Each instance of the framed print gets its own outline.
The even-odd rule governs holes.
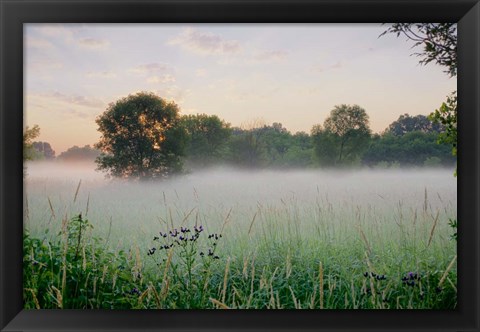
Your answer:
[[[1,331],[58,330],[373,330],[478,331],[479,235],[478,219],[480,10],[478,1],[393,1],[384,3],[364,1],[256,1],[248,2],[206,1],[1,1],[1,191]]]

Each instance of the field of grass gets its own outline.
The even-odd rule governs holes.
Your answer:
[[[456,181],[451,170],[319,171],[236,171],[220,169],[194,173],[167,181],[154,183],[132,183],[107,181],[89,171],[71,170],[67,172],[50,165],[38,166],[31,164],[25,181],[24,214],[24,308],[63,308],[160,309],[183,308],[286,309],[454,309],[457,302],[456,242],[448,220],[456,220],[457,206]]]

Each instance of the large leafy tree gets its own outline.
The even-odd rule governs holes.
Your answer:
[[[187,137],[185,153],[188,159],[197,166],[205,166],[219,160],[226,152],[227,142],[232,133],[232,129],[230,128],[230,124],[226,123],[217,116],[215,115],[198,114],[194,115],[186,115],[181,118],[182,124],[186,131]]]
[[[183,156],[185,136],[184,129],[180,126],[179,107],[173,102],[168,102],[152,93],[141,92],[121,99],[109,105],[106,111],[95,120],[102,135],[99,142],[94,146],[102,152],[96,160],[99,169],[106,171],[109,175],[122,178],[141,179],[163,178],[182,171],[181,155]]]
[[[362,153],[367,148],[371,133],[369,126],[369,118],[365,110],[357,105],[347,105],[343,104],[334,107],[329,116],[324,122],[323,127],[318,125],[313,127],[312,133],[315,151],[320,162],[325,165],[336,165],[349,164],[359,159]]]

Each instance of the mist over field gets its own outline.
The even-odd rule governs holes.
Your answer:
[[[25,225],[33,230],[50,218],[52,213],[48,200],[57,216],[66,213],[85,213],[96,227],[103,229],[114,219],[113,225],[123,230],[128,229],[126,242],[146,234],[149,230],[153,232],[167,223],[193,222],[195,217],[212,228],[221,228],[225,218],[230,211],[227,229],[242,229],[250,224],[254,215],[261,218],[263,211],[284,209],[293,204],[299,214],[328,207],[340,214],[350,211],[355,215],[355,209],[362,209],[382,211],[389,214],[401,208],[411,211],[427,208],[431,213],[448,209],[450,218],[456,215],[456,180],[451,169],[363,170],[339,171],[329,170],[292,170],[286,171],[264,170],[241,170],[218,168],[194,172],[163,181],[144,182],[123,181],[106,179],[103,173],[95,171],[95,164],[29,163],[24,195],[28,201],[29,215]],[[80,181],[80,186],[74,203],[75,193]],[[182,220],[192,210],[188,220]]]
[[[30,235],[52,245],[69,234],[70,259],[81,277],[89,279],[82,271],[89,266],[105,277],[89,281],[96,283],[107,278],[116,291],[126,294],[122,301],[109,307],[148,308],[206,307],[261,308],[440,308],[456,306],[456,246],[449,223],[457,217],[457,182],[452,169],[320,170],[241,170],[217,168],[194,172],[167,180],[146,182],[110,180],[94,170],[94,164],[44,163],[28,163],[24,195],[24,227]],[[183,242],[184,232],[201,235],[200,226],[206,233],[199,242]],[[107,302],[83,302],[74,298],[70,299],[87,308],[110,306]],[[97,250],[107,259],[105,264],[88,254]],[[368,283],[368,271],[376,272],[376,285]],[[94,226],[78,233],[79,222]],[[375,286],[380,294],[377,298],[368,298]],[[164,300],[155,300],[155,292],[164,294]],[[162,248],[176,243],[178,247],[168,250]],[[324,288],[318,290],[319,279]],[[77,259],[84,263],[75,266]]]

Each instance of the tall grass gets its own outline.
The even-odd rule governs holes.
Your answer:
[[[317,173],[239,173],[221,172],[200,175],[196,174],[168,182],[146,185],[83,180],[76,182],[55,179],[27,178],[25,201],[24,276],[24,300],[26,308],[101,308],[168,309],[173,308],[264,309],[447,309],[456,307],[456,242],[451,236],[450,220],[456,219],[456,189],[448,171],[428,173],[411,171],[402,173],[325,174]]]

